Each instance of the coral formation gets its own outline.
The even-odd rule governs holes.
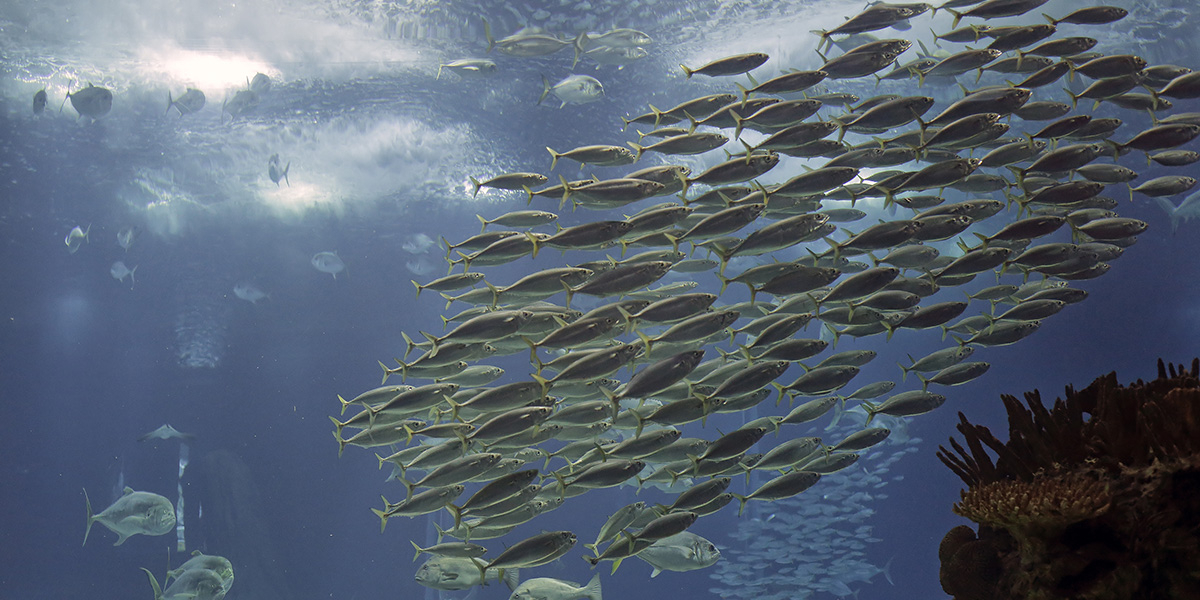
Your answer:
[[[1002,442],[985,427],[970,423],[961,412],[958,427],[966,447],[953,439],[937,453],[940,459],[968,485],[954,511],[978,524],[978,532],[961,525],[947,533],[939,549],[942,588],[957,600],[1054,599],[1103,600],[1133,599],[1146,600],[1200,598],[1200,359],[1193,359],[1190,369],[1158,361],[1158,379],[1119,386],[1115,372],[1099,378],[1082,391],[1070,387],[1048,410],[1037,391],[1026,393],[1024,404],[1011,395],[1002,396],[1009,422],[1009,442]]]

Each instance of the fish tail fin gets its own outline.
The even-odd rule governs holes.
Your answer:
[[[164,597],[161,588],[154,575],[146,568],[142,567],[142,569],[147,575],[152,586],[155,600],[159,600]]]
[[[626,143],[635,151],[636,155],[635,160],[640,160],[641,156],[645,150],[645,147],[637,143],[631,142]]]
[[[481,223],[481,233],[483,233],[486,229],[487,224],[488,226],[488,221],[483,217],[482,216],[477,214],[476,216],[477,218]]]
[[[490,30],[490,26],[486,18],[482,18],[483,23],[485,35],[488,45],[486,52],[490,52],[495,46],[495,41],[492,35]]]
[[[694,71],[686,66],[681,64],[680,66],[682,70],[683,70],[685,74],[687,79],[691,78],[695,71]],[[595,564],[594,562],[593,565]]]
[[[1077,108],[1077,104],[1079,99],[1081,95],[1076,94],[1067,88],[1063,88],[1063,90],[1072,100],[1072,108],[1073,110]]]
[[[610,575],[616,574],[615,573],[624,559],[624,556],[615,560],[612,567]]]
[[[551,154],[552,158],[551,170],[554,169],[560,156],[560,154],[554,151],[554,150],[547,146],[546,149]],[[565,200],[567,191],[568,190],[564,189],[564,198]]]
[[[541,385],[543,391],[543,395],[547,393],[549,389],[551,382],[547,379],[541,376],[540,372],[543,366],[539,359],[538,364],[540,365],[538,366],[539,374],[531,374],[531,376],[535,381]]]
[[[387,521],[389,517],[385,511],[374,508],[372,508],[371,511],[381,518],[381,533],[385,530]]]
[[[415,562],[424,551],[425,553],[425,549],[423,549],[414,541],[410,540],[410,542],[414,548],[416,552],[412,561]]]
[[[748,497],[743,495],[738,494],[734,494],[734,497],[739,501],[739,505],[738,516],[740,517],[744,510]]]
[[[504,583],[511,591],[515,591],[519,584],[519,568],[513,567],[515,568],[503,569],[502,572],[501,578]]]
[[[286,184],[290,187],[290,181],[288,177],[288,174],[290,170],[290,160],[285,167],[282,174]]]
[[[336,418],[332,416],[327,416],[336,427],[335,435],[339,437],[343,428],[345,427],[346,423],[340,422]],[[380,469],[382,466],[383,459],[380,459]]]
[[[130,272],[131,286],[131,290],[133,289],[136,283],[135,278],[136,271],[138,267],[136,264],[135,266]]]
[[[388,368],[386,364],[381,361],[377,361],[381,367],[384,373],[382,378],[381,385],[384,385],[392,373],[392,371]]]
[[[90,532],[90,530],[94,521],[94,515],[86,489],[87,488],[83,488],[85,499],[87,519],[87,523],[85,531],[85,536],[83,541],[83,545],[86,545],[86,541]]]
[[[482,185],[477,179],[472,176],[469,176],[469,180],[470,180],[473,187],[472,196],[476,197]]]
[[[174,104],[172,93],[168,90],[168,105],[164,114],[168,114],[171,108]]]
[[[536,105],[540,105],[550,93],[552,88],[550,83],[545,75],[540,75],[543,83],[543,90]]]
[[[646,354],[651,351],[653,342],[645,333],[639,330],[634,332],[639,338],[645,347]]]
[[[951,29],[956,29],[963,15],[962,13],[953,9],[949,8],[945,8],[946,11],[953,15],[953,20],[952,24]]]
[[[343,452],[346,445],[346,441],[336,432],[332,432],[339,445],[338,456],[341,457]]]
[[[1058,23],[1058,21],[1049,15],[1045,13],[1041,13],[1041,16],[1043,16],[1051,26],[1056,26]]]
[[[455,527],[460,527],[462,520],[462,509],[452,504],[446,505],[446,509],[450,512],[454,519]]]
[[[735,83],[735,85],[739,90],[742,96],[741,102],[743,106],[744,106],[751,92],[747,88],[743,86],[739,83]]]

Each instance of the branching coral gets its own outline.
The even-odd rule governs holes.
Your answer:
[[[958,427],[966,446],[951,438],[951,449],[941,448],[938,457],[968,485],[954,511],[979,524],[978,533],[960,525],[947,534],[940,549],[942,588],[958,600],[1049,599],[1065,598],[1089,600],[1200,598],[1200,359],[1195,359],[1189,368],[1158,362],[1158,379],[1119,386],[1114,372],[1099,378],[1082,391],[1071,387],[1047,409],[1037,391],[1026,393],[1024,405],[1012,395],[1002,397],[1008,415],[1009,442],[1002,442],[985,427],[972,424],[961,413]]]

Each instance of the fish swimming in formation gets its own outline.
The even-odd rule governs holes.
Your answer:
[[[310,261],[314,268],[323,273],[331,274],[336,281],[337,274],[345,270],[345,264],[336,252],[323,251],[315,254]]]
[[[1121,18],[1115,11],[1085,9],[1047,25],[979,26],[934,36],[940,44],[974,44],[979,48],[929,54],[886,72],[914,42],[865,35],[885,28],[904,30],[931,5],[874,4],[820,37],[846,51],[812,71],[791,71],[760,84],[748,75],[771,58],[755,51],[721,58],[683,73],[717,78],[747,75],[751,83],[622,119],[644,127],[632,151],[611,140],[550,155],[609,169],[641,161],[650,150],[667,157],[705,154],[744,134],[746,152],[709,161],[706,169],[670,164],[553,185],[540,173],[518,171],[471,182],[474,194],[486,186],[602,212],[598,218],[558,225],[561,211],[515,210],[481,221],[486,232],[448,247],[451,274],[423,284],[473,307],[443,319],[449,333],[424,333],[419,360],[383,370],[417,379],[425,368],[455,371],[431,376],[448,383],[481,360],[529,351],[529,373],[491,388],[492,378],[469,379],[454,391],[431,389],[404,411],[384,399],[336,425],[339,431],[359,425],[369,444],[409,443],[390,458],[410,492],[478,474],[489,503],[464,510],[439,486],[420,493],[423,514],[447,508],[456,524],[438,534],[475,542],[501,536],[577,495],[617,486],[661,487],[674,496],[660,506],[631,504],[613,513],[598,534],[589,563],[639,556],[658,573],[712,568],[722,556],[714,543],[684,530],[732,503],[798,528],[779,507],[830,504],[802,498],[848,475],[879,478],[859,468],[883,447],[905,444],[904,420],[939,409],[948,399],[935,388],[963,385],[990,371],[987,361],[965,361],[985,347],[1017,343],[1087,292],[1059,284],[1102,275],[1148,224],[1116,215],[1115,202],[1100,195],[1108,185],[1121,185],[1153,198],[1181,221],[1192,209],[1166,200],[1196,185],[1193,177],[1169,176],[1138,182],[1135,168],[1114,163],[1136,149],[1165,166],[1188,166],[1200,158],[1176,149],[1200,136],[1200,129],[1159,114],[1155,125],[1117,143],[1120,120],[1072,114],[1074,104],[1043,99],[1051,84],[1078,74],[1152,77],[1142,58],[1088,54],[1096,38],[1056,37],[1058,23],[1093,24]],[[529,536],[493,558],[430,559],[417,579],[437,589],[462,589],[512,570],[534,568],[569,552],[576,535],[563,530]],[[884,339],[922,329],[941,330],[945,346],[899,365],[903,389],[891,378],[857,383],[878,353],[870,350],[833,351],[846,337]],[[1158,97],[1200,97],[1200,77],[1164,68],[1161,81],[1107,82],[1078,95],[1128,110],[1170,110]],[[1024,78],[1019,85],[988,85],[947,101],[940,95],[887,94],[869,98],[814,86],[880,74],[898,86],[967,76]],[[565,38],[531,27],[496,41],[485,21],[488,46],[511,56],[549,56],[567,45]],[[1025,15],[1045,0],[947,3],[954,17],[989,19]],[[631,30],[576,37],[576,59],[650,43]],[[509,287],[492,281],[490,267],[535,257],[548,245],[565,253],[564,264],[520,272]],[[585,597],[584,586],[540,577],[521,590],[532,598]],[[888,571],[861,564],[823,580],[821,591],[851,596],[851,583]],[[498,465],[542,459],[541,484],[507,480]],[[686,439],[683,431],[710,431],[722,412],[744,421],[742,428]],[[797,432],[833,412],[829,441]],[[717,294],[691,291],[708,270],[723,284]],[[794,158],[812,160],[811,170],[774,179]],[[429,448],[414,440],[422,430],[449,441]],[[572,102],[543,77],[543,96]],[[763,401],[776,393],[796,405],[774,409]],[[1117,99],[1141,83],[1155,93]],[[528,231],[548,223],[561,228],[553,234]],[[747,488],[726,489],[744,474]],[[805,372],[780,380],[797,363]],[[769,95],[805,93],[792,101]],[[1005,217],[1005,200],[1019,210]],[[846,518],[869,518],[863,509]]]
[[[122,496],[111,505],[99,513],[94,513],[85,489],[84,491],[87,508],[87,524],[83,545],[86,541],[93,523],[100,523],[118,535],[118,539],[113,545],[121,545],[131,536],[139,534],[154,536],[167,534],[173,530],[176,523],[175,510],[170,500],[157,494],[139,491],[126,487]]]

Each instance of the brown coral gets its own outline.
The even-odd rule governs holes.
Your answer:
[[[1158,600],[1200,598],[1200,358],[1188,368],[1158,362],[1158,379],[1119,386],[1114,372],[1099,378],[1082,391],[1071,387],[1047,409],[1036,391],[1025,394],[1024,405],[1013,396],[1002,396],[1009,420],[1009,442],[1002,442],[985,427],[971,424],[960,412],[959,429],[966,447],[951,439],[951,449],[941,448],[938,457],[968,485],[954,511],[980,524],[978,537],[955,527],[940,547],[942,588],[959,600],[996,599]]]
[[[963,491],[961,500],[954,508],[956,513],[978,523],[1025,533],[1060,531],[1067,526],[1101,515],[1109,508],[1111,497],[1106,482],[1081,474],[1069,474],[1061,477],[1036,477],[1032,482],[1018,481],[997,481]]]

